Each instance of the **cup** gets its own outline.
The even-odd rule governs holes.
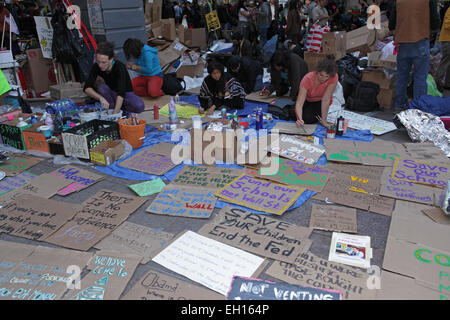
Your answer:
[[[201,116],[197,115],[193,115],[195,116],[192,116],[192,120],[193,128],[196,129],[201,129],[202,127],[202,123]]]

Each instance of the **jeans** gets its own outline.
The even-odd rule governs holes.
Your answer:
[[[414,64],[414,81],[413,96],[416,98],[427,94],[427,85],[426,81],[430,67],[430,43],[428,39],[425,39],[415,43],[400,43],[397,58],[397,72],[398,76],[396,86],[395,104],[394,105],[396,109],[403,108],[408,102],[407,88],[412,67]]]
[[[262,49],[267,41],[267,35],[269,27],[269,26],[258,27],[258,32],[260,39],[260,43]]]
[[[133,92],[126,92],[125,96],[121,110],[130,113],[140,113],[144,111],[145,107],[144,103],[140,97]],[[114,109],[117,97],[118,94],[105,84],[101,84],[96,91],[107,100],[109,104],[109,109]]]

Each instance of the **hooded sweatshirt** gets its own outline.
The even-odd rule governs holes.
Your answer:
[[[147,45],[144,45],[140,56],[136,64],[142,68],[141,73],[142,76],[153,76],[158,75],[161,77],[163,77],[159,59],[158,54],[158,49],[154,48]]]

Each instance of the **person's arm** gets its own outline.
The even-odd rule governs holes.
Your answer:
[[[125,67],[121,64],[119,68],[117,76],[118,76],[118,89],[117,96],[114,108],[114,113],[118,113],[123,105],[123,101],[125,97],[127,88],[127,81],[130,81],[128,76],[128,72]],[[130,86],[132,87],[131,83]]]
[[[327,120],[328,112],[332,96],[336,88],[337,84],[336,83],[334,84],[330,84],[327,88],[321,101],[321,115],[322,121],[323,119],[322,125],[328,127]]]
[[[124,99],[122,96],[118,95],[116,99],[115,105],[113,113],[115,114],[119,113],[122,107]]]
[[[295,107],[295,111],[297,118],[296,124],[300,127],[300,126],[304,125],[304,122],[302,118],[303,111],[303,107],[306,100],[307,91],[305,87],[301,86],[300,87],[300,91],[296,101]]]
[[[432,33],[435,33],[439,31],[440,27],[440,16],[438,11],[438,7],[437,0],[431,0],[429,1],[430,17],[430,29]]]
[[[109,109],[109,104],[105,98],[97,92],[94,89],[94,85],[98,75],[99,68],[97,64],[94,64],[87,79],[85,83],[84,90],[85,93],[90,97],[100,102],[103,108],[108,109]]]

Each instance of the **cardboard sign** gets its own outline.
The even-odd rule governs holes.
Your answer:
[[[159,143],[147,149],[149,152],[161,155],[166,157],[169,158],[171,157],[172,150],[176,145],[171,143],[161,142],[163,143]]]
[[[157,214],[177,216],[196,218],[201,218],[205,219],[209,217],[214,209],[215,205],[217,199],[211,191],[198,188],[189,188],[178,186],[167,185],[163,189],[157,196],[146,210],[148,212]]]
[[[310,165],[294,161],[276,157],[277,158],[271,158],[272,161],[278,164],[278,171],[274,172],[268,167],[261,168],[256,176],[288,185],[300,187],[317,192],[321,192],[325,186],[328,180],[331,176],[332,172],[321,166]]]
[[[221,210],[215,219],[201,228],[198,233],[207,237],[259,255],[277,260],[289,262],[294,262],[296,257],[302,252],[306,252],[309,248],[312,242],[308,239],[313,229],[306,228],[289,223],[281,221],[240,209],[227,206]]]
[[[314,164],[325,151],[323,147],[312,144],[288,135],[280,135],[278,142],[278,147],[272,144],[268,150],[272,153],[292,160],[309,164]]]
[[[420,161],[413,159],[398,158],[396,159],[392,173],[392,178],[405,181],[422,184],[438,186],[443,188],[447,186],[447,183],[450,178],[450,164],[433,163]]]
[[[36,28],[43,57],[48,59],[52,59],[52,50],[53,34],[53,30],[51,22],[51,18],[47,17],[37,16],[33,16],[36,24]]]
[[[79,205],[70,204],[46,199],[31,195],[23,195],[4,206],[0,211],[0,220],[4,221],[0,228],[1,231],[16,236],[36,240],[43,241],[57,230],[75,215],[79,208]]]
[[[292,284],[318,288],[324,288],[342,291],[342,300],[369,300],[374,299],[377,290],[370,290],[367,286],[367,280],[370,275],[359,268],[353,267],[331,262],[320,258],[309,251],[298,256],[294,264],[288,264],[280,261],[276,261],[264,272],[268,275],[285,282]]]
[[[151,269],[143,278],[139,280],[131,290],[124,296],[123,300],[223,300],[225,297],[213,291],[187,282]]]
[[[206,14],[205,13],[205,17],[207,25],[209,31],[215,31],[220,29],[221,27],[221,25],[216,10],[214,10],[210,12]]]
[[[162,175],[175,167],[170,158],[150,152],[146,149],[119,163],[119,165],[123,167],[153,175]]]
[[[0,196],[5,194],[17,188],[20,188],[22,185],[36,177],[37,175],[30,172],[24,171],[16,176],[8,177],[7,177],[0,181]]]
[[[138,195],[142,197],[151,195],[155,193],[158,193],[164,188],[165,184],[162,179],[158,178],[157,179],[144,182],[128,186],[131,189]]]
[[[123,253],[131,253],[142,257],[141,263],[146,264],[154,255],[158,251],[172,239],[174,235],[170,233],[164,232],[158,229],[153,229],[140,225],[125,221],[115,230],[108,236],[94,246],[95,248],[105,250],[114,250]]]
[[[227,300],[341,300],[342,292],[335,290],[331,290],[293,285],[282,283],[276,283],[263,280],[234,276],[230,289],[227,296]]]
[[[370,260],[372,257],[372,250],[370,246],[370,237],[366,236],[359,236],[342,233],[333,232],[329,255],[329,261],[341,263],[366,269],[370,267]]]
[[[168,245],[156,256],[151,260],[167,268],[207,287],[223,295],[227,294],[233,276],[237,275],[249,277],[254,276],[259,272],[259,268],[264,265],[264,259],[254,255],[219,242],[197,234],[191,231],[186,231]]]
[[[104,177],[101,175],[69,165],[66,165],[61,168],[50,173],[52,175],[68,182],[71,183],[64,188],[57,191],[57,195],[65,196],[74,192],[77,192],[94,184],[99,181],[101,181]]]
[[[223,187],[241,175],[245,171],[238,169],[233,169],[214,167],[199,166],[189,165],[185,165],[183,168],[172,181],[171,184],[178,185],[198,187],[215,191]]]
[[[0,299],[6,300],[59,300],[67,290],[67,285],[73,283],[76,278],[76,269],[83,270],[92,255],[91,253],[79,252],[71,250],[39,246],[34,249],[32,253],[5,274],[5,278],[13,280],[6,283],[0,283],[2,290],[2,294]]]
[[[305,190],[295,187],[291,187],[255,178],[249,175],[244,174],[239,177],[215,193],[218,197],[228,200],[229,202],[238,204],[246,207],[279,215],[283,214],[296,200]]]
[[[352,208],[338,207],[339,206],[321,205],[313,204],[311,213],[310,224],[310,228],[331,231],[336,231],[353,233],[357,233],[357,224],[356,209]]]
[[[47,174],[42,174],[38,176],[32,180],[24,184],[21,188],[23,190],[40,197],[49,199],[51,197],[55,195],[58,191],[71,184],[69,180],[62,179],[49,173],[45,173]]]
[[[362,164],[376,166],[392,166],[396,157],[399,157],[406,154],[403,146],[395,143],[386,141],[382,142],[366,142],[347,140],[324,139],[324,144],[326,151],[328,160],[331,161],[341,162]]]
[[[65,300],[118,300],[126,286],[131,279],[142,257],[131,254],[118,253],[113,251],[98,251],[89,262],[88,267],[91,271],[81,279],[82,290],[71,290],[65,294]]]
[[[68,155],[83,159],[90,159],[90,155],[87,142],[87,137],[83,135],[80,135],[64,132],[62,134],[65,155]]]
[[[445,214],[441,208],[432,208],[434,209],[422,210],[422,214],[423,213],[435,222],[440,224],[449,225],[450,225],[450,216],[445,215]]]
[[[4,162],[0,164],[0,170],[1,170],[5,172],[7,176],[14,176],[28,169],[42,161],[43,159],[27,156],[9,156],[9,160],[5,161]]]
[[[432,143],[405,143],[402,145],[406,148],[409,158],[414,159],[418,161],[423,161],[432,162],[445,163],[449,160],[441,149],[437,147]]]
[[[72,220],[68,222],[54,234],[46,240],[47,242],[70,248],[81,250],[87,250],[114,230],[132,213],[145,203],[147,199],[128,195],[108,190],[101,190],[93,196],[84,201],[81,206],[82,208]]]
[[[46,153],[50,153],[49,146],[49,145],[45,136],[42,132],[37,132],[24,130],[22,133],[26,150],[33,150],[40,151]]]
[[[290,122],[277,122],[276,125],[270,130],[278,130],[280,134],[281,133],[287,134],[302,135],[312,135],[315,131],[317,127],[317,125],[306,124],[300,127],[298,127],[296,123]]]

